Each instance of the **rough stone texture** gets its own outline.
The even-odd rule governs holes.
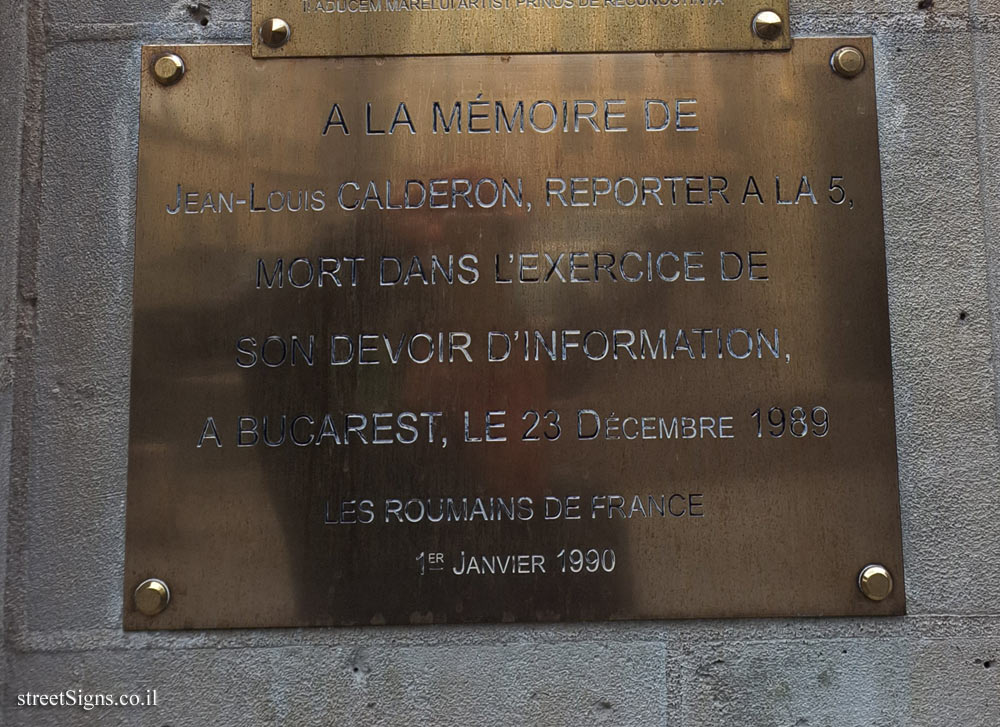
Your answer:
[[[1000,467],[996,422],[996,394],[980,178],[981,166],[974,144],[978,132],[974,77],[969,65],[940,63],[940,58],[972,57],[972,39],[968,33],[920,34],[906,32],[880,35],[876,51],[889,286],[893,344],[894,374],[902,508],[904,514],[904,549],[909,613],[994,613],[1000,594],[1000,541],[991,532],[1000,501],[996,480]]]
[[[249,21],[250,17],[251,3],[244,0],[208,0],[201,2],[190,0],[66,0],[48,3],[52,20],[58,23],[99,25],[132,24],[162,24],[189,34],[197,31],[195,27],[185,28],[186,23],[208,29],[216,22]]]
[[[874,725],[881,727],[984,725],[995,723],[1000,674],[982,654],[998,652],[999,639],[902,639],[888,642],[846,638],[817,641],[737,643],[693,648],[685,660],[682,679],[685,724],[725,727],[744,725],[807,726]]]
[[[0,5],[0,44],[4,79],[0,108],[0,171],[0,250],[0,624],[6,623],[4,603],[7,577],[9,499],[11,472],[11,447],[13,439],[14,375],[18,321],[18,244],[20,237],[20,225],[22,124],[24,119],[24,94],[27,83],[26,20],[25,8],[19,2]],[[0,684],[7,683],[8,666],[7,639],[0,640]]]
[[[26,579],[23,592],[25,630],[111,628],[120,620],[120,578],[123,560],[124,482],[127,449],[129,360],[120,353],[130,349],[132,252],[135,150],[137,146],[138,45],[121,43],[63,43],[49,50],[46,79],[46,98],[65,98],[86,87],[86,103],[47,104],[38,271],[39,290],[59,292],[39,301],[33,391],[35,402],[30,482],[59,482],[62,487],[30,488],[24,495],[28,546],[21,566],[27,573],[47,573],[51,578]]]
[[[981,179],[981,196],[985,221],[986,239],[986,252],[990,267],[990,294],[992,306],[992,323],[994,350],[994,373],[1000,388],[1000,367],[995,364],[1000,361],[1000,191],[997,187],[1000,176],[1000,115],[996,112],[1000,95],[1000,32],[978,34],[976,38],[976,57],[978,116],[981,127],[978,138],[984,173]],[[1000,0],[985,0],[986,5],[992,5],[996,14],[995,19],[1000,17]]]
[[[162,706],[141,710],[49,710],[24,724],[63,725],[74,714],[80,722],[97,717],[102,725],[156,726],[245,725],[411,725],[492,723],[500,716],[516,714],[523,723],[559,726],[620,724],[663,725],[676,723],[666,709],[664,652],[660,644],[495,644],[461,643],[445,638],[448,647],[371,647],[348,645],[326,648],[288,647],[247,650],[130,651],[127,678],[122,682],[123,653],[102,651],[77,652],[67,656],[35,653],[25,657],[24,671],[36,675],[38,687],[58,690],[68,680],[96,693],[119,687],[144,693],[149,684],[164,683],[157,697]],[[211,690],[209,699],[195,696]]]
[[[127,634],[120,629],[139,47],[148,42],[248,41],[250,0],[209,2],[208,26],[182,2],[67,0],[61,3],[9,2],[0,5],[0,67],[4,68],[0,150],[0,432],[0,586],[5,656],[0,667],[0,724],[13,725],[455,724],[617,725],[827,727],[1000,724],[1000,544],[995,525],[1000,512],[997,376],[1000,323],[1000,0],[938,0],[923,9],[913,0],[792,3],[794,34],[873,34],[875,41],[908,608],[911,615],[898,619],[827,619],[476,627],[300,630]],[[144,710],[17,708],[18,693],[69,689],[122,692],[158,688],[161,706]]]

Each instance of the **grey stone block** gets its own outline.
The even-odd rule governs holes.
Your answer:
[[[1000,117],[997,113],[1000,101],[1000,32],[991,34],[983,33],[977,35],[975,49],[975,69],[977,84],[980,154],[982,166],[982,200],[984,212],[986,253],[990,270],[990,282],[989,289],[991,306],[994,349],[994,372],[1000,389],[1000,192]],[[995,2],[996,8],[1000,13],[1000,2]]]
[[[0,6],[0,66],[3,70],[3,93],[0,105],[0,228],[0,347],[0,636],[5,635],[8,615],[5,607],[6,595],[12,455],[14,387],[18,300],[17,276],[18,272],[21,189],[22,129],[24,122],[24,96],[27,83],[26,22],[25,8],[22,3],[6,3]],[[8,681],[9,659],[7,640],[3,637],[0,641],[0,684]],[[0,722],[6,705],[0,703]]]
[[[183,27],[190,26],[189,31],[195,38],[202,27],[210,28],[214,22],[246,21],[249,25],[251,4],[249,0],[150,0],[49,0],[47,4],[50,18],[55,23],[119,25],[134,23],[171,23]]]
[[[0,106],[0,180],[0,247],[0,258],[5,262],[0,268],[0,395],[10,395],[13,385],[13,365],[17,303],[17,269],[20,216],[20,180],[22,132],[27,65],[24,8],[19,4],[5,4],[0,9],[0,65],[4,69],[2,102]],[[9,421],[0,418],[0,431],[9,435]],[[10,436],[4,436],[6,442]]]
[[[970,0],[875,0],[810,0],[803,2],[796,0],[790,0],[790,12],[793,22],[796,18],[808,15],[829,15],[842,18],[846,16],[878,16],[882,22],[894,16],[908,15],[927,29],[933,30],[944,16],[968,16],[970,8]]]
[[[1000,332],[1000,205],[993,190],[1000,181],[1000,65],[1000,34],[969,31],[965,0],[936,0],[933,9],[917,10],[915,0],[794,3],[792,20],[803,33],[875,32],[878,89],[904,541],[910,614],[908,619],[748,621],[568,626],[121,634],[120,622],[126,468],[139,43],[163,32],[171,40],[202,41],[217,23],[249,24],[249,0],[213,1],[207,31],[181,2],[69,2],[48,5],[49,21],[60,28],[45,56],[44,172],[38,269],[39,294],[32,371],[18,373],[34,394],[29,475],[9,574],[0,576],[17,611],[4,614],[10,652],[0,665],[4,725],[250,725],[254,724],[615,725],[879,726],[997,725],[1000,640],[992,614],[1000,614],[1000,539],[993,534],[1000,510],[997,378]],[[159,689],[162,704],[155,709],[84,711],[78,708],[17,708],[17,693],[78,689],[97,692]],[[11,369],[3,362],[14,338],[12,266],[0,267],[0,514],[7,485]],[[19,152],[20,107],[6,97],[0,111],[0,153]],[[15,38],[1,46],[6,89],[23,87],[23,54]],[[19,178],[5,172],[0,177],[0,219],[17,219]],[[17,255],[16,225],[0,228],[0,254]],[[975,17],[994,18],[998,0],[972,0]],[[0,6],[1,29],[9,12],[20,18],[24,2]],[[7,541],[6,518],[0,518],[0,557]]]
[[[137,650],[23,655],[5,700],[16,705],[18,693],[77,689],[98,693],[143,693],[156,687],[159,707],[139,708],[10,708],[8,724],[15,726],[127,725],[131,727],[181,727],[269,725],[424,725],[468,727],[479,725],[544,725],[552,727],[587,725],[679,725],[667,712],[666,666],[663,646],[645,643],[523,643],[499,644],[455,643],[444,629],[435,647],[295,647],[247,650]]]
[[[1000,541],[994,536],[992,523],[1000,505],[995,473],[1000,472],[992,340],[977,147],[976,100],[972,72],[967,64],[945,63],[943,59],[972,56],[972,38],[968,33],[905,34],[877,36],[875,61],[878,97],[896,412],[908,606],[911,613],[996,613],[1000,597]]]
[[[31,486],[26,494],[27,532],[18,585],[29,608],[24,613],[26,630],[119,626],[126,471],[134,188],[137,129],[139,47],[135,44],[69,43],[50,50],[47,63],[42,217],[38,258],[39,295],[33,357],[35,410],[32,425]]]
[[[836,639],[819,641],[712,644],[692,649],[683,660],[683,724],[704,727],[746,725],[757,727],[990,727],[1000,723],[1000,702],[995,698],[1000,685],[1000,667],[995,664],[1000,645],[998,639]]]

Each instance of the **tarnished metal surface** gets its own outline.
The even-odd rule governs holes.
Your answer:
[[[762,5],[748,0],[253,0],[253,54],[257,57],[468,54],[473,53],[556,53],[635,51],[781,50],[790,47],[787,0]],[[761,10],[775,11],[783,22],[774,36],[755,32],[754,19]],[[267,43],[272,19],[286,22],[291,31],[287,41]]]
[[[136,232],[135,307],[124,620],[128,629],[693,617],[897,614],[904,604],[876,121],[871,63],[851,80],[835,74],[829,60],[844,39],[803,39],[788,54],[647,54],[256,61],[245,46],[144,48]],[[170,604],[155,617],[135,611],[132,592],[149,577],[169,586]],[[859,590],[859,573],[870,563],[886,567],[895,584],[888,598],[873,602]],[[149,61],[166,50],[182,56],[187,72],[174,86],[155,83]],[[870,58],[870,39],[849,40]]]

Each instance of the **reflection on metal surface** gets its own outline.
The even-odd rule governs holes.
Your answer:
[[[849,84],[830,70],[835,39],[803,39],[788,54],[648,54],[253,60],[247,47],[146,48],[143,68],[160,52],[180,52],[189,67],[183,83],[166,90],[147,73],[142,88],[135,258],[134,329],[124,624],[129,629],[902,613],[904,605],[875,99],[870,67]],[[132,591],[154,572],[173,590],[170,607],[152,620],[133,609]],[[858,566],[876,560],[896,575],[896,586],[884,601],[870,601],[856,588]],[[869,55],[870,40],[850,40]]]
[[[893,587],[893,580],[890,573],[884,566],[875,564],[864,567],[859,576],[859,586],[863,594],[869,599],[876,602],[884,600],[891,594]]]
[[[261,42],[268,47],[274,49],[282,47],[290,38],[291,31],[287,22],[279,18],[269,18],[262,23],[259,29],[259,34]]]
[[[865,58],[862,52],[858,48],[851,46],[844,46],[836,50],[831,57],[831,65],[835,72],[844,77],[848,78],[852,78],[860,74],[865,66]]]
[[[782,17],[777,13],[771,10],[760,11],[754,18],[752,26],[755,34],[760,38],[764,40],[771,41],[778,39],[781,35],[783,27]]]
[[[169,589],[165,583],[158,579],[146,579],[136,588],[133,595],[133,600],[136,610],[143,615],[150,617],[155,616],[163,612],[169,603],[170,599]]]
[[[174,53],[166,53],[154,58],[152,62],[152,73],[158,83],[165,86],[171,85],[177,82],[183,77],[185,70],[183,59],[178,55]]]
[[[780,0],[762,10],[760,3],[743,0],[253,0],[253,27],[262,28],[273,18],[285,19],[294,36],[291,42],[275,45],[255,33],[253,51],[257,57],[474,54],[564,53],[638,51],[779,50],[790,48],[791,40],[786,23],[781,20],[788,17],[788,0]]]

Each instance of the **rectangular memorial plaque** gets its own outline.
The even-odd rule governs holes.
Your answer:
[[[168,49],[183,57],[188,72],[176,85],[160,86],[147,71],[142,84],[134,285],[134,329],[124,624],[133,629],[699,617],[900,614],[904,600],[875,97],[871,68],[849,80],[833,73],[828,59],[843,39],[802,39],[786,54],[646,54],[260,61],[244,46],[145,48],[144,67]],[[887,566],[897,585],[887,600],[871,602],[858,590],[858,572],[870,562]],[[132,590],[154,576],[173,592],[168,609],[150,618],[134,609]],[[869,59],[871,41],[852,39]]]
[[[253,0],[253,54],[259,57],[459,54],[468,53],[520,53],[730,50],[781,50],[790,48],[787,0],[762,5],[748,0]],[[285,22],[291,31],[286,42],[275,48],[264,43],[259,28],[275,17]],[[766,8],[777,13],[782,21],[779,28],[756,34],[752,26],[756,14]]]

